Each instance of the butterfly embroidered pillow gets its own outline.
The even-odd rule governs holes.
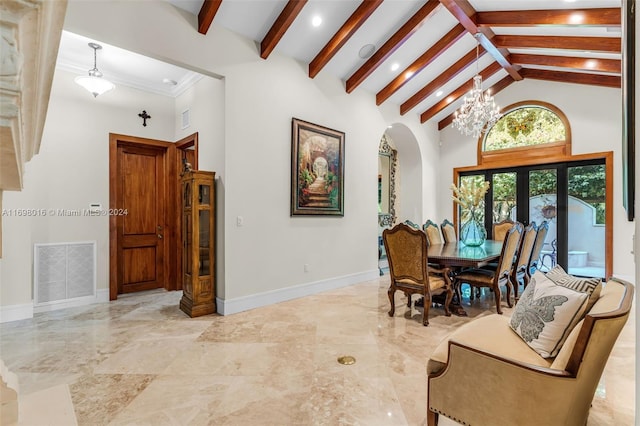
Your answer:
[[[556,356],[573,328],[585,315],[589,294],[559,285],[545,276],[542,272],[536,271],[515,307],[510,323],[511,328],[534,350],[544,358],[551,358]]]

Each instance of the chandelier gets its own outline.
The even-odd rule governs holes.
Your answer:
[[[108,91],[113,89],[115,87],[113,83],[103,78],[103,74],[97,68],[96,62],[97,50],[102,49],[101,45],[94,43],[88,43],[89,47],[94,50],[94,68],[88,71],[88,76],[79,76],[75,78],[75,82],[90,92],[95,97]]]
[[[499,107],[495,105],[494,97],[490,95],[490,89],[483,93],[482,88],[482,77],[479,73],[479,43],[480,33],[476,33],[476,74],[473,78],[473,88],[466,95],[460,109],[456,111],[453,125],[463,134],[469,136],[478,137],[495,124],[502,115]]]

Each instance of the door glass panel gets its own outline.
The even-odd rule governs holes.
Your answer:
[[[545,170],[534,170],[529,172],[529,221],[535,221],[538,226],[544,221],[547,221],[549,225],[548,232],[541,253],[542,271],[549,271],[557,262],[557,169],[547,169]]]
[[[477,187],[482,184],[485,180],[484,175],[466,175],[460,177],[460,186]],[[458,209],[459,225],[460,227],[463,223],[468,220],[469,212],[464,210],[460,206],[456,204]],[[480,223],[484,223],[485,217],[484,209],[480,209],[476,216]]]
[[[590,165],[586,166],[568,167],[568,252],[567,267],[570,274],[593,277],[605,277],[605,197],[606,193],[604,165]]]
[[[498,173],[494,174],[492,179],[493,197],[492,203],[493,223],[497,223],[509,219],[515,221],[516,219],[516,176],[517,176],[516,172],[510,172],[506,173]]]

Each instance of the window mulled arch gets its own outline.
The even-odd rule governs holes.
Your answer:
[[[497,123],[478,139],[478,164],[511,162],[514,155],[535,161],[541,158],[552,158],[571,156],[571,132],[568,120],[563,112],[553,105],[539,101],[524,101],[502,108],[503,115]]]

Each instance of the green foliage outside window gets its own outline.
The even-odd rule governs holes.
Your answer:
[[[505,114],[491,129],[487,134],[484,143],[484,151],[490,151],[523,146],[528,146],[556,142],[565,140],[566,134],[564,123],[555,113],[548,109],[537,106],[526,106],[524,107],[515,109]]]

